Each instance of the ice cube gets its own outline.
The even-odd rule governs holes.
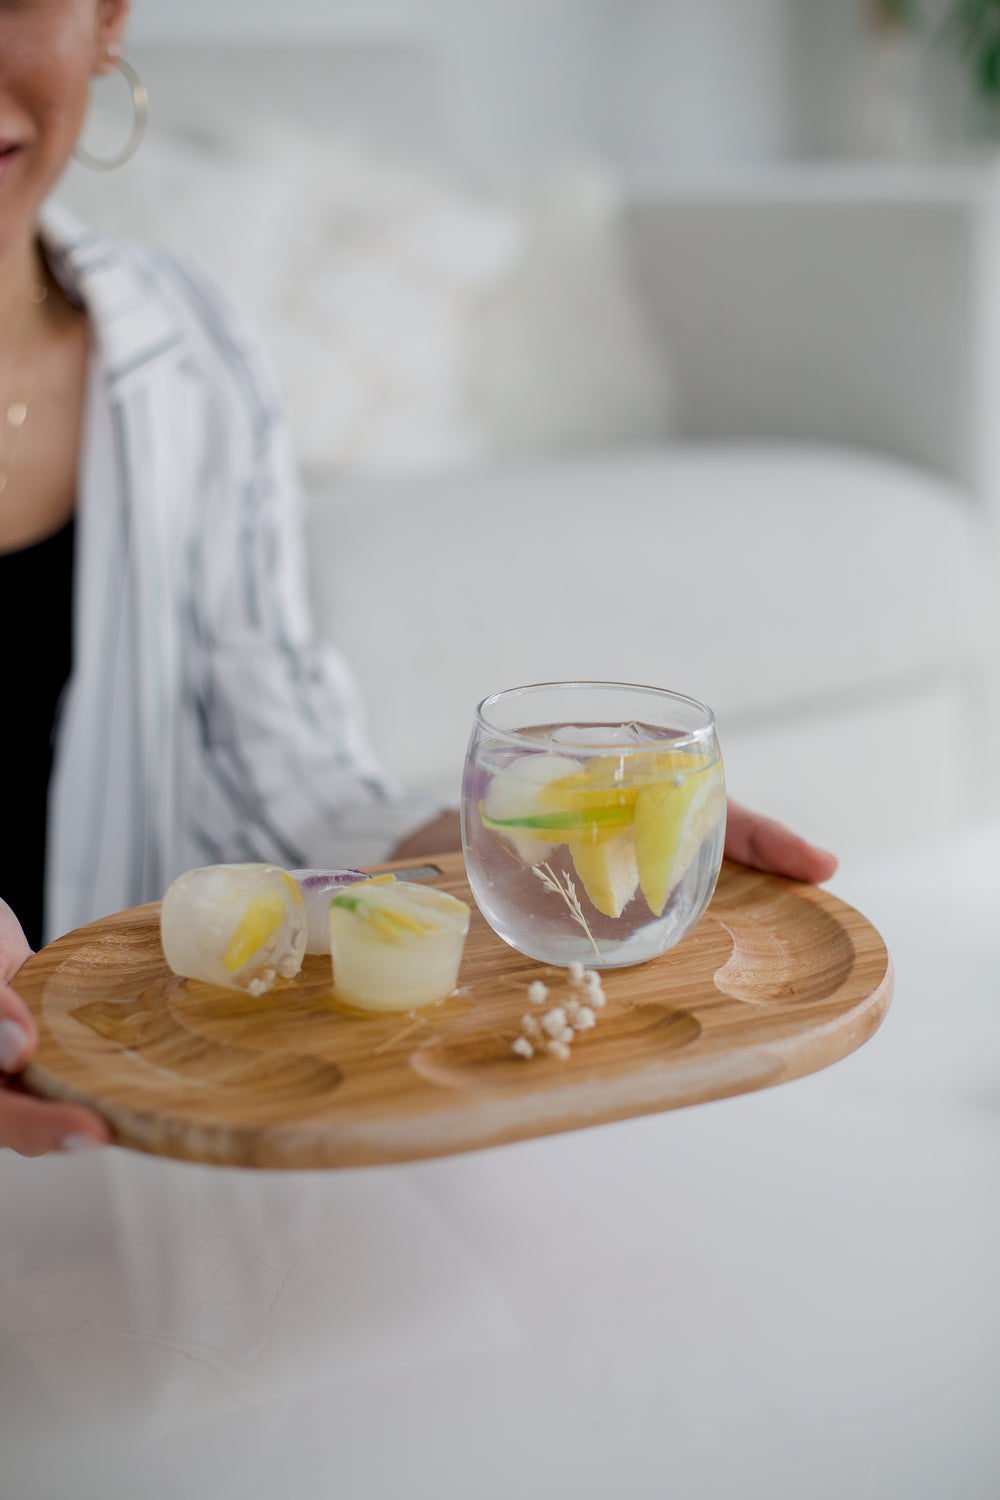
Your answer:
[[[307,920],[302,894],[295,880],[284,870],[266,863],[207,866],[184,873],[173,882],[163,900],[161,912],[161,939],[167,963],[176,974],[224,987],[261,995],[273,986],[278,972],[289,979],[299,972],[306,944]]]
[[[427,885],[399,881],[382,884],[371,882],[334,895],[330,907],[330,942],[335,992],[349,1003],[364,1010],[403,1011],[440,1001],[454,991],[470,917],[469,907],[458,899]]]
[[[610,725],[562,726],[552,732],[550,738],[553,743],[584,747],[609,747],[617,745],[633,745],[654,742],[654,737],[635,722],[616,726]]]
[[[496,823],[505,824],[539,813],[539,792],[548,782],[576,773],[579,769],[578,762],[565,756],[532,752],[518,757],[493,775],[482,804],[483,819],[488,827]],[[524,864],[536,865],[548,859],[556,846],[555,842],[547,841],[543,830],[528,827],[506,826],[498,830]]]
[[[329,922],[330,899],[347,885],[370,879],[364,871],[351,869],[331,870],[299,869],[290,872],[298,884],[303,896],[308,924],[306,952],[313,954],[330,953]]]

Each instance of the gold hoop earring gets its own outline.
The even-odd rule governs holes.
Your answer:
[[[73,156],[79,163],[95,171],[109,171],[120,167],[130,159],[138,149],[144,136],[148,120],[148,96],[146,88],[134,67],[123,57],[113,55],[114,66],[122,73],[131,90],[133,109],[133,121],[130,135],[121,151],[109,158],[98,158],[78,144],[74,149]]]

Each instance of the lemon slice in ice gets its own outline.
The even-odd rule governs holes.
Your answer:
[[[399,1011],[429,1004],[447,997],[455,987],[470,916],[470,908],[456,898],[434,888],[404,881],[382,884],[372,881],[352,886],[332,899],[330,909],[330,941],[335,992],[351,1004],[364,1010]]]
[[[276,875],[282,876],[286,892],[284,897],[276,891],[266,892],[248,902],[229,941],[222,959],[223,966],[230,975],[243,966],[278,930],[287,915],[289,899],[296,907],[303,907],[303,898],[297,882],[285,871],[275,871]]]

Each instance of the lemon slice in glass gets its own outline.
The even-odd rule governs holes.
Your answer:
[[[588,844],[577,842],[570,846],[575,870],[593,906],[606,917],[618,918],[635,893],[638,883],[638,870],[632,828],[627,828],[615,837],[605,841]]]
[[[636,801],[634,816],[634,841],[639,883],[653,916],[661,917],[668,899],[725,813],[725,789],[721,761],[686,776],[680,771],[659,781],[643,786]]]

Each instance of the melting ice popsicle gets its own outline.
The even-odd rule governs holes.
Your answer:
[[[335,991],[341,998],[363,1010],[406,1011],[445,999],[455,987],[470,916],[468,905],[437,889],[406,881],[371,881],[335,895],[330,904],[329,929]]]
[[[365,872],[351,869],[332,870],[298,869],[290,872],[298,884],[303,896],[308,923],[308,931],[306,951],[311,954],[323,954],[330,952],[329,922],[330,900],[344,887],[370,878]]]
[[[229,989],[243,990],[257,997],[267,992],[279,976],[290,979],[300,971],[307,938],[307,916],[300,887],[287,871],[267,864],[214,865],[193,870],[177,878],[166,892],[161,908],[161,939],[166,960],[175,973]]]

